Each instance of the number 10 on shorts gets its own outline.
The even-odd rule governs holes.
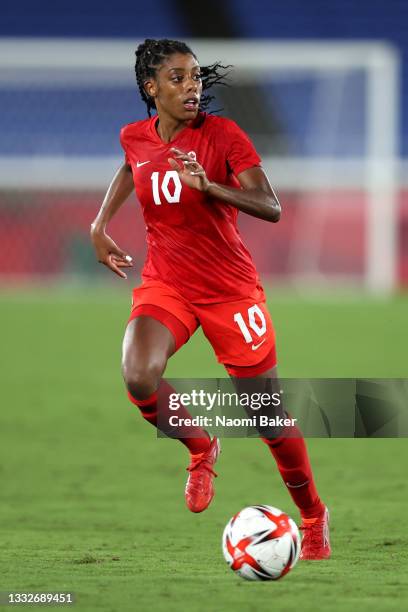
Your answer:
[[[251,328],[259,338],[266,333],[266,328],[267,330],[265,315],[259,306],[256,304],[248,308],[248,324],[244,319],[243,315],[239,312],[234,314],[234,320],[238,325],[245,339],[246,343],[251,343],[253,340],[250,330]]]

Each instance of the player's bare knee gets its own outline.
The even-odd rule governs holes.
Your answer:
[[[124,361],[122,365],[122,373],[127,388],[131,395],[137,399],[145,399],[152,395],[158,388],[165,366],[165,361],[163,364],[162,360],[153,360],[153,359],[146,363],[133,362]]]
[[[155,377],[150,376],[141,370],[131,373],[130,375],[124,376],[126,386],[129,392],[135,399],[139,399],[141,400],[146,399],[152,395],[158,388],[159,380]]]

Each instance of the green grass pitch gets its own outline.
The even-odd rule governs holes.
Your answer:
[[[220,546],[222,530],[229,517],[247,504],[264,503],[278,506],[299,519],[265,446],[257,440],[224,440],[216,483],[217,495],[209,510],[199,516],[188,513],[183,498],[187,459],[185,448],[175,441],[156,439],[154,430],[142,420],[126,399],[119,370],[121,339],[128,310],[128,294],[92,289],[4,293],[0,305],[2,328],[1,415],[0,591],[73,591],[77,596],[76,611],[266,611],[347,610],[370,611],[403,610],[408,608],[407,563],[407,481],[408,447],[405,439],[354,439],[309,440],[309,447],[320,492],[331,509],[333,557],[329,562],[299,562],[294,571],[278,583],[247,583],[232,574],[224,562]],[[284,376],[381,377],[408,377],[408,297],[401,296],[387,302],[362,299],[307,299],[270,293],[270,307],[277,331],[280,371]],[[167,374],[174,377],[224,376],[201,335],[197,334],[171,361]]]

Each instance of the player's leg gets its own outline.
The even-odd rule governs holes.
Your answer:
[[[200,512],[208,506],[214,496],[213,479],[215,475],[212,468],[219,454],[219,443],[217,439],[210,440],[209,435],[202,428],[181,424],[177,426],[171,426],[170,417],[176,414],[170,410],[170,396],[176,392],[162,377],[169,359],[189,338],[196,329],[198,324],[187,303],[172,289],[160,283],[147,283],[133,292],[132,312],[126,331],[123,344],[122,370],[129,398],[140,410],[145,419],[171,437],[179,439],[190,451],[189,475],[186,486],[185,496],[187,505],[192,512]],[[179,422],[192,417],[179,401],[177,415]],[[164,308],[152,305],[158,303]]]
[[[238,390],[260,393],[271,391],[278,392],[280,388],[277,376],[275,338],[272,322],[266,306],[263,291],[259,290],[247,299],[231,303],[200,307],[198,315],[204,332],[210,341],[219,361],[223,363],[234,382]],[[276,462],[278,469],[291,496],[302,514],[302,526],[309,535],[312,531],[308,525],[319,525],[321,536],[325,535],[327,524],[326,510],[319,497],[316,488],[304,439],[299,429],[295,426],[288,431],[280,431],[263,438]],[[330,553],[329,545],[317,553],[314,545],[310,555],[304,547],[302,557],[309,558],[326,558]],[[276,416],[284,416],[282,412],[283,408],[282,404],[276,411]],[[314,528],[312,541],[316,541],[316,532]]]
[[[303,531],[302,548],[300,558],[306,560],[319,560],[329,558],[331,552],[329,539],[328,520],[328,511],[318,495],[308,454],[305,441],[299,428],[295,425],[290,425],[276,432],[268,432],[262,436],[276,462],[279,472],[286,487],[294,502],[300,511],[302,519],[301,531]],[[235,366],[233,380],[238,392],[255,393],[280,393],[280,386],[278,378],[276,365],[255,376],[247,378],[252,369],[244,366],[240,375],[239,366]],[[281,399],[279,409],[271,416],[289,416]]]
[[[319,560],[329,558],[331,552],[329,539],[328,520],[328,510],[320,498],[316,487],[305,441],[299,428],[295,424],[285,428],[276,436],[270,436],[262,437],[275,460],[283,481],[294,502],[299,509],[302,519],[301,528],[303,532],[302,547],[300,558],[306,560]],[[278,393],[281,387],[277,375],[277,367],[275,366],[251,379],[237,377],[240,368],[235,368],[234,384],[240,392],[249,388],[261,392]],[[243,368],[243,374],[248,375],[248,368]],[[285,406],[281,405],[287,417]]]
[[[128,323],[123,341],[122,352],[122,373],[129,395],[141,404],[157,392],[159,383],[167,365],[167,361],[174,352],[175,346],[175,340],[169,329],[157,320],[149,316],[138,316]]]
[[[302,518],[306,519],[320,516],[324,511],[324,505],[321,501],[316,488],[304,438],[299,428],[295,425],[278,428],[274,431],[263,432],[262,440],[266,443],[277,464],[278,469],[287,488],[294,502],[300,511]],[[277,366],[270,368],[262,373],[252,377],[248,377],[248,367],[242,367],[243,378],[239,376],[239,366],[234,366],[233,382],[239,393],[266,393],[271,394],[280,392],[281,387],[277,375]],[[282,397],[278,407],[270,407],[268,416],[285,418],[289,416],[284,405]]]
[[[169,421],[169,399],[171,394],[175,392],[174,388],[162,379],[168,360],[175,351],[176,347],[176,340],[169,328],[158,320],[150,316],[142,315],[134,318],[128,323],[123,341],[122,362],[122,372],[129,398],[140,410],[143,417],[157,428],[159,421],[164,427],[163,432],[173,438],[179,439],[194,454],[201,453],[209,448],[209,438],[202,428],[181,426],[171,428],[167,425]],[[181,405],[176,414],[181,418],[190,418],[190,413]]]

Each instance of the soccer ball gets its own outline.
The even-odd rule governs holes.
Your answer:
[[[227,524],[223,534],[222,545],[224,557],[231,569],[241,577],[248,580],[276,580],[286,575],[294,566],[299,558],[301,539],[298,529],[294,521],[286,514],[274,507],[265,505],[253,505],[245,508],[236,514]]]

